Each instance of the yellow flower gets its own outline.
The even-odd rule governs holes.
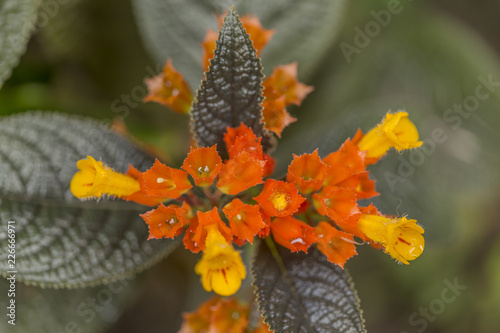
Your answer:
[[[140,190],[140,186],[138,181],[132,177],[115,172],[109,167],[87,155],[87,159],[82,159],[77,162],[77,167],[79,170],[73,177],[70,184],[70,190],[74,196],[81,199],[86,198],[99,197],[103,194],[114,195],[119,197],[123,196],[127,196]]]
[[[362,137],[358,144],[359,150],[367,152],[366,157],[369,158],[378,158],[385,154],[392,146],[399,151],[405,149],[415,148],[421,146],[424,142],[418,141],[419,135],[415,126],[408,117],[408,113],[406,112],[400,111],[394,114],[388,113],[382,122]]]
[[[385,252],[404,264],[409,264],[408,261],[413,260],[420,256],[424,249],[425,240],[423,236],[424,230],[418,225],[416,220],[412,219],[408,220],[406,217],[400,218],[390,218],[378,215],[362,214],[359,219],[356,226],[362,233],[373,241],[382,244],[385,248]]]
[[[246,277],[246,270],[239,253],[230,245],[216,228],[210,228],[207,236],[205,249],[202,258],[195,266],[195,272],[200,275],[203,288],[207,291],[213,291],[222,296],[228,296],[234,294],[240,288],[242,280]]]

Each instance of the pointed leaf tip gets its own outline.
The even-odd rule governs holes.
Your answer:
[[[257,136],[266,136],[262,121],[262,81],[263,77],[260,59],[256,55],[256,51],[238,16],[234,6],[229,9],[222,25],[213,58],[198,91],[191,113],[191,120],[192,130],[200,146],[208,147],[216,144],[223,156],[227,156],[223,139],[223,135],[228,127],[238,127],[242,122],[252,129]]]

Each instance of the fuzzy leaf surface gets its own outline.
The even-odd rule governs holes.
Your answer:
[[[291,253],[289,250],[278,245],[271,250],[265,242],[261,242],[255,255],[252,270],[260,310],[266,321],[275,332],[298,332],[317,333],[321,332],[352,333],[366,332],[357,296],[350,277],[345,271],[327,260],[325,256],[314,248],[310,248],[308,252]]]
[[[20,57],[24,52],[31,35],[35,28],[37,17],[37,11],[41,0],[0,0],[0,89],[5,80],[9,78],[13,69],[18,63]]]
[[[260,61],[256,56],[256,52],[233,7],[228,13],[221,28],[214,57],[198,92],[191,111],[192,128],[199,145],[207,147],[217,144],[220,151],[224,147],[223,136],[228,127],[236,127],[243,123],[252,129],[257,136],[263,136],[265,132],[262,121],[261,103],[263,99],[261,82],[263,78]]]
[[[77,170],[76,161],[90,155],[123,173],[130,163],[141,170],[147,169],[153,162],[152,158],[134,146],[127,140],[96,121],[83,118],[48,112],[30,112],[0,119],[0,245],[0,274],[6,276],[8,271],[17,270],[17,280],[36,285],[56,287],[76,287],[108,282],[137,272],[149,266],[174,249],[177,242],[166,240],[148,240],[148,228],[139,215],[149,209],[132,203],[119,200],[80,201],[73,197],[69,189],[70,180]],[[14,221],[15,233],[15,263],[9,262],[8,221]]]

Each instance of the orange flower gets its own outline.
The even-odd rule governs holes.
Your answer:
[[[356,191],[352,189],[336,187],[334,186],[323,187],[320,193],[313,194],[313,203],[319,214],[328,216],[338,224],[341,224],[347,220],[350,216],[359,212],[356,201]]]
[[[233,128],[228,127],[226,133],[224,133],[223,139],[226,145],[227,150],[230,158],[234,158],[244,151],[248,153],[255,158],[261,160],[263,159],[263,151],[261,143],[261,138],[257,137],[253,132],[251,128],[247,127],[244,123],[241,123],[239,127]]]
[[[306,194],[317,191],[322,187],[328,168],[326,164],[322,162],[318,154],[317,148],[312,154],[304,154],[300,156],[293,154],[293,159],[288,168],[287,179],[288,182],[294,182],[301,193]]]
[[[146,85],[148,86],[149,94],[144,98],[144,102],[153,101],[166,106],[179,113],[188,113],[190,109],[193,98],[192,94],[188,85],[183,78],[183,75],[176,71],[172,64],[170,59],[168,59],[162,73],[157,76],[145,80]]]
[[[208,29],[206,33],[205,37],[202,43],[201,42],[202,48],[202,67],[204,72],[207,72],[209,68],[211,58],[212,59],[213,59],[216,46],[216,42],[218,38],[218,33],[210,29]]]
[[[142,189],[139,191],[135,192],[132,194],[122,198],[128,201],[133,201],[140,204],[148,206],[156,206],[167,199],[167,197],[151,197],[147,195],[145,191]],[[130,163],[129,168],[126,174],[127,175],[137,180],[138,180],[141,173],[138,169],[134,168]]]
[[[317,241],[314,231],[314,228],[303,222],[290,216],[283,217],[278,217],[273,219],[271,223],[271,230],[274,240],[281,245],[288,248],[293,252],[302,251],[307,252],[307,250],[311,244]]]
[[[174,204],[170,205],[167,207],[161,204],[157,208],[140,215],[149,227],[150,234],[148,239],[173,238],[181,234],[184,228],[189,222],[190,218],[192,218],[191,208],[187,203],[183,203],[182,207]]]
[[[259,207],[245,204],[240,199],[233,199],[231,202],[224,206],[223,211],[227,218],[228,218],[232,234],[240,239],[253,243],[254,236],[263,228],[266,226],[261,216]]]
[[[296,121],[297,119],[293,117],[286,111],[285,104],[285,95],[273,100],[264,100],[262,107],[264,107],[262,111],[263,115],[264,125],[267,130],[274,132],[277,136],[281,138],[281,134],[284,128],[290,124]]]
[[[331,185],[329,186],[337,185],[341,182],[353,176],[366,171],[363,159],[365,153],[362,153],[357,146],[348,138],[342,145],[338,151],[328,154],[323,160],[329,167],[324,184],[326,186]]]
[[[178,333],[194,333],[209,332],[210,323],[212,322],[212,316],[214,307],[221,301],[220,297],[213,297],[207,301],[199,306],[194,312],[187,313],[183,313],[183,318],[184,320],[181,328]]]
[[[197,186],[210,186],[222,168],[222,161],[217,151],[216,145],[209,148],[191,148],[181,168],[188,172],[193,177],[194,181]]]
[[[207,234],[210,229],[215,229],[224,237],[227,242],[231,242],[232,236],[231,231],[221,219],[216,206],[211,211],[205,212],[197,211],[197,219],[198,221],[195,233],[191,239],[198,245],[196,246],[202,250],[206,249],[205,248],[205,242]]]
[[[272,75],[265,79],[263,84],[264,88],[263,94],[267,100],[275,100],[282,96],[285,96],[285,105],[287,106],[291,104],[300,105],[302,101],[314,88],[306,85],[297,80],[297,63],[291,63],[291,64],[275,67]]]
[[[291,215],[297,211],[305,198],[299,195],[296,187],[294,184],[283,181],[277,181],[273,179],[267,179],[265,183],[262,191],[258,196],[253,198],[260,204],[263,211],[270,216],[277,216],[282,217]]]
[[[329,261],[343,268],[346,261],[353,256],[357,254],[354,243],[353,235],[340,231],[335,228],[328,223],[324,222],[319,222],[319,223],[315,230],[315,234],[318,240],[317,247],[326,256]]]
[[[171,168],[156,160],[154,164],[149,170],[140,174],[139,179],[140,187],[148,196],[157,197],[168,197],[173,199],[177,198],[189,190],[192,186],[188,179],[188,174],[182,170]]]
[[[213,313],[211,327],[211,332],[219,332],[244,333],[248,323],[248,313],[249,311],[248,306],[242,304],[232,297],[231,299],[225,299],[220,302],[213,309]]]
[[[242,304],[235,299],[222,299],[219,297],[214,297],[201,305],[193,312],[183,314],[184,321],[179,332],[180,333],[222,332],[243,333],[248,323],[248,306]]]
[[[264,171],[265,161],[256,159],[247,153],[249,152],[244,151],[234,158],[227,161],[224,165],[219,175],[219,179],[216,185],[223,193],[233,195],[237,194],[247,189],[263,182],[262,178]]]

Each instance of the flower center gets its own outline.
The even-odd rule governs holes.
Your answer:
[[[280,211],[284,210],[288,205],[287,199],[285,194],[283,193],[277,193],[273,195],[271,201],[275,209],[276,209]]]

